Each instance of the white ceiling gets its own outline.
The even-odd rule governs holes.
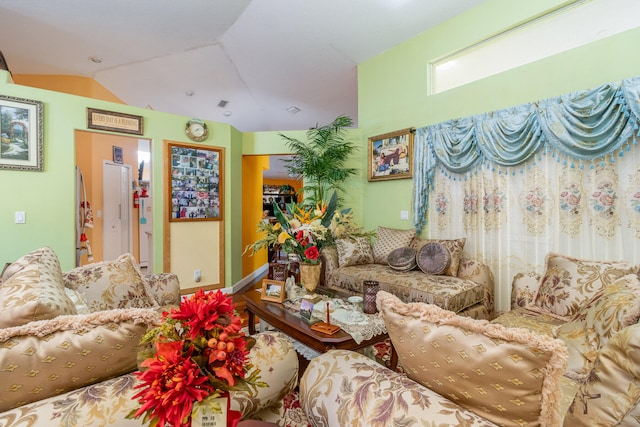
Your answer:
[[[230,124],[241,131],[282,131],[309,128],[317,123],[327,124],[340,114],[348,115],[357,122],[357,65],[462,12],[479,4],[481,0],[8,0],[0,0],[0,48],[13,74],[77,75],[93,78],[129,105]],[[294,115],[286,110],[294,105],[302,111]],[[98,64],[89,61],[93,55],[104,59]],[[222,99],[230,102],[223,108],[217,106]],[[185,91],[193,91],[193,96],[186,96]]]

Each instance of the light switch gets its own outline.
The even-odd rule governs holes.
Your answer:
[[[403,220],[407,220],[409,219],[408,212],[409,211],[400,211],[400,219]]]
[[[26,213],[23,211],[16,211],[15,214],[15,223],[18,224],[22,224],[26,223]]]

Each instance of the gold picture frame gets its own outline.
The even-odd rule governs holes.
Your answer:
[[[23,171],[36,171],[41,173],[44,169],[43,128],[43,102],[9,96],[0,95],[0,137],[1,141],[0,150],[0,169]]]
[[[223,219],[223,176],[224,148],[192,144],[183,144],[169,143],[167,163],[168,177],[169,222],[196,221],[219,221]]]
[[[413,146],[415,130],[413,127],[400,130],[368,138],[368,182],[376,181],[400,179],[412,178],[413,168]]]
[[[137,135],[143,135],[143,117],[141,116],[110,111],[91,108],[87,108],[87,129],[102,130]]]
[[[262,289],[261,300],[262,300],[280,303],[284,302],[286,297],[285,282],[267,279],[263,279],[262,284]]]

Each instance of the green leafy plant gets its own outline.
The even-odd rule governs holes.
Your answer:
[[[312,127],[307,133],[307,141],[302,141],[282,134],[278,134],[287,141],[285,142],[293,155],[290,159],[284,159],[285,167],[289,173],[304,184],[301,190],[305,195],[305,204],[312,205],[327,199],[326,195],[330,191],[342,191],[342,183],[350,176],[354,175],[358,169],[347,166],[347,162],[350,157],[358,149],[354,142],[345,139],[345,129],[353,124],[353,120],[347,116],[341,115],[328,125]]]

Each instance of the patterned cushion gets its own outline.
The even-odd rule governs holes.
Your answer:
[[[378,227],[377,232],[377,238],[373,246],[374,263],[387,265],[387,259],[389,254],[395,249],[409,246],[415,235],[415,229],[404,230],[381,227]]]
[[[52,249],[45,247],[29,253],[12,264],[12,272],[7,281],[0,286],[0,327],[4,328],[14,326],[22,325],[32,321],[50,319],[63,314],[76,314],[75,306],[65,293],[61,270],[58,258]]]
[[[422,246],[417,253],[416,257],[418,266],[424,273],[437,275],[445,273],[451,264],[451,255],[447,248],[442,244],[438,242],[429,242]]]
[[[534,305],[558,315],[568,317],[575,315],[583,304],[590,300],[600,289],[611,284],[624,275],[637,273],[639,266],[622,261],[594,261],[574,258],[566,255],[551,252],[546,255],[546,270],[541,280]]]
[[[156,309],[133,309],[129,310],[113,310],[81,316],[63,316],[15,327],[0,329],[0,375],[1,390],[0,395],[0,411],[32,402],[108,378],[130,372],[136,368],[137,356],[140,341],[148,326],[160,320]]]
[[[336,246],[338,254],[339,266],[341,267],[353,265],[369,264],[373,264],[373,255],[371,243],[367,237],[356,237],[355,238],[341,239],[336,239]]]
[[[85,294],[89,308],[93,312],[118,308],[144,308],[158,305],[148,287],[147,281],[143,277],[132,254],[125,254],[113,261],[106,261],[94,263],[71,270],[64,275],[67,286]]]
[[[409,377],[463,407],[499,425],[560,425],[558,407],[560,396],[559,381],[566,368],[567,358],[566,347],[562,341],[535,334],[523,329],[511,329],[485,321],[466,318],[432,305],[417,303],[404,304],[396,296],[380,291],[376,301],[384,319],[391,340],[398,354],[399,362]]]
[[[623,329],[613,336],[604,347],[600,350],[593,369],[588,376],[589,380],[582,383],[573,403],[565,417],[565,426],[630,426],[638,424],[638,420],[631,415],[634,411],[638,413],[637,406],[640,401],[640,324],[634,324]]]
[[[401,247],[403,248],[394,249],[389,255],[387,259],[387,263],[392,269],[400,271],[413,270],[416,266],[416,252],[413,248],[407,247]]]
[[[442,427],[447,426],[472,427],[491,427],[496,426],[444,396],[440,395],[411,380],[401,373],[391,371],[380,364],[359,353],[345,350],[332,350],[315,358],[309,363],[300,382],[300,400],[308,419],[312,421],[314,426],[365,426],[369,427],[406,426]]]
[[[632,274],[623,277],[612,284],[600,290],[587,304],[583,305],[570,321],[558,327],[555,332],[555,336],[566,342],[569,352],[569,363],[567,376],[576,380],[584,380],[591,371],[599,351],[615,333],[624,328],[637,322],[640,315],[640,281],[637,275]]]
[[[422,247],[428,243],[433,242],[439,243],[443,245],[448,249],[451,256],[451,262],[448,269],[447,268],[443,274],[454,277],[458,276],[458,273],[466,238],[452,240],[436,239],[427,240],[415,239],[411,244],[418,252]]]
[[[419,270],[411,270],[399,272],[390,268],[386,265],[368,264],[341,268],[335,273],[336,277],[333,281],[333,287],[346,290],[351,294],[364,294],[363,284],[364,280],[374,280],[379,282],[379,289],[392,293],[404,301],[421,302],[437,305],[442,308],[456,312],[460,311],[484,301],[485,289],[483,285],[470,280],[442,275],[428,275]]]

